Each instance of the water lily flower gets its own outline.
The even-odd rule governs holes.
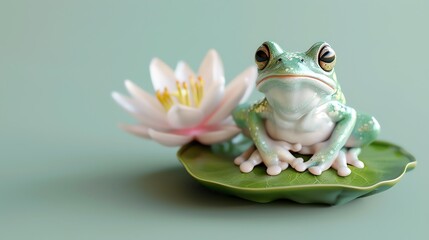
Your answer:
[[[216,50],[210,50],[205,57],[199,68],[198,74],[195,74],[185,62],[180,61],[174,71],[162,61],[156,58],[150,62],[150,73],[156,96],[151,95],[129,80],[125,80],[125,85],[131,97],[125,96],[113,91],[112,96],[115,101],[139,121],[137,125],[121,125],[122,129],[138,136],[152,139],[166,146],[178,146],[183,145],[191,141],[196,140],[204,144],[213,144],[229,139],[239,133],[240,129],[234,124],[231,113],[238,104],[246,101],[253,89],[257,73],[256,67],[250,67],[240,74],[225,88],[225,82],[223,64]]]

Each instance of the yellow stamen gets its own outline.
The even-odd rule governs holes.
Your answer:
[[[192,97],[193,105],[194,103],[197,107],[198,102],[197,89],[196,84],[194,80],[193,76],[190,76],[189,80],[191,89],[190,89],[192,93]]]
[[[187,83],[185,82],[182,83],[183,87],[183,99],[184,97],[183,101],[184,100],[182,104],[186,105],[187,106],[191,106],[190,100],[190,96],[188,90],[189,92],[187,85]]]
[[[203,88],[205,83],[202,77],[200,76],[199,75],[197,84],[198,94],[199,102],[201,101],[204,95],[204,88]]]
[[[158,89],[156,92],[156,96],[159,101],[163,106],[164,108],[168,108],[167,107],[162,97],[162,95],[160,91]]]
[[[184,96],[183,95],[182,89],[179,81],[176,81],[177,94],[176,97],[179,103],[183,104],[184,101],[183,100]]]
[[[167,111],[172,107],[175,102],[177,102],[183,105],[191,107],[199,107],[203,97],[204,81],[202,77],[198,77],[198,81],[195,81],[192,76],[189,79],[189,87],[187,82],[182,82],[176,81],[176,90],[178,91],[172,92],[168,91],[167,87],[164,88],[164,91],[156,90],[156,96],[166,111]]]

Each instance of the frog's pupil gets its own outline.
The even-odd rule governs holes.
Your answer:
[[[264,51],[260,50],[258,50],[255,55],[255,57],[256,61],[260,62],[264,62],[268,60],[268,56]]]
[[[334,55],[329,51],[328,51],[321,56],[321,61],[325,62],[326,63],[330,63],[334,61],[335,59],[335,55]]]
[[[326,46],[320,51],[319,56],[319,61],[321,61],[325,63],[331,63],[335,61],[335,52],[328,46]]]

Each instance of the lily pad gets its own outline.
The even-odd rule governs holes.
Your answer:
[[[401,148],[391,143],[377,141],[362,149],[359,158],[366,164],[362,170],[349,165],[353,173],[346,177],[339,177],[334,170],[330,169],[324,172],[319,176],[315,176],[308,172],[299,173],[290,167],[277,176],[269,176],[265,173],[266,167],[259,166],[249,173],[241,173],[239,169],[233,162],[234,157],[215,154],[210,147],[193,142],[182,147],[177,154],[179,159],[191,176],[206,186],[217,191],[253,201],[263,203],[269,202],[279,199],[288,199],[300,203],[306,203],[343,204],[359,197],[363,197],[379,193],[395,185],[407,171],[414,169],[416,162],[413,156]],[[306,161],[310,156],[303,156]]]

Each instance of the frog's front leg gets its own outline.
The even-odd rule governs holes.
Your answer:
[[[348,166],[349,165],[359,168],[364,168],[364,163],[359,160],[358,156],[361,151],[361,148],[368,145],[376,139],[380,131],[380,126],[377,120],[373,117],[369,115],[365,114],[357,113],[356,121],[353,129],[345,145],[338,153],[333,163],[326,162],[325,166],[324,164],[320,165],[319,168],[323,171],[330,167],[334,168],[339,176],[347,176],[352,172]],[[305,154],[309,154],[312,152],[318,152],[324,149],[329,148],[330,141],[318,143],[313,146],[309,147],[305,147],[300,153]],[[310,168],[310,172],[314,169]],[[311,172],[315,174],[317,173]]]
[[[292,145],[286,142],[273,140],[267,133],[265,130],[264,114],[267,112],[261,112],[260,109],[250,108],[245,108],[239,107],[234,113],[234,119],[241,128],[246,129],[245,133],[247,133],[254,142],[254,147],[252,147],[234,160],[235,164],[240,165],[240,170],[243,172],[251,172],[255,166],[263,162],[267,168],[267,174],[272,175],[278,175],[283,170],[287,168],[288,166],[295,158],[288,150],[299,151],[302,146],[298,144]]]
[[[338,102],[330,102],[325,106],[329,117],[336,123],[336,125],[330,137],[321,149],[317,150],[313,156],[306,162],[304,162],[300,159],[293,160],[292,167],[301,172],[308,169],[313,175],[320,175],[324,171],[331,167],[337,157],[342,154],[340,152],[345,145],[355,126],[357,115],[355,110]]]

